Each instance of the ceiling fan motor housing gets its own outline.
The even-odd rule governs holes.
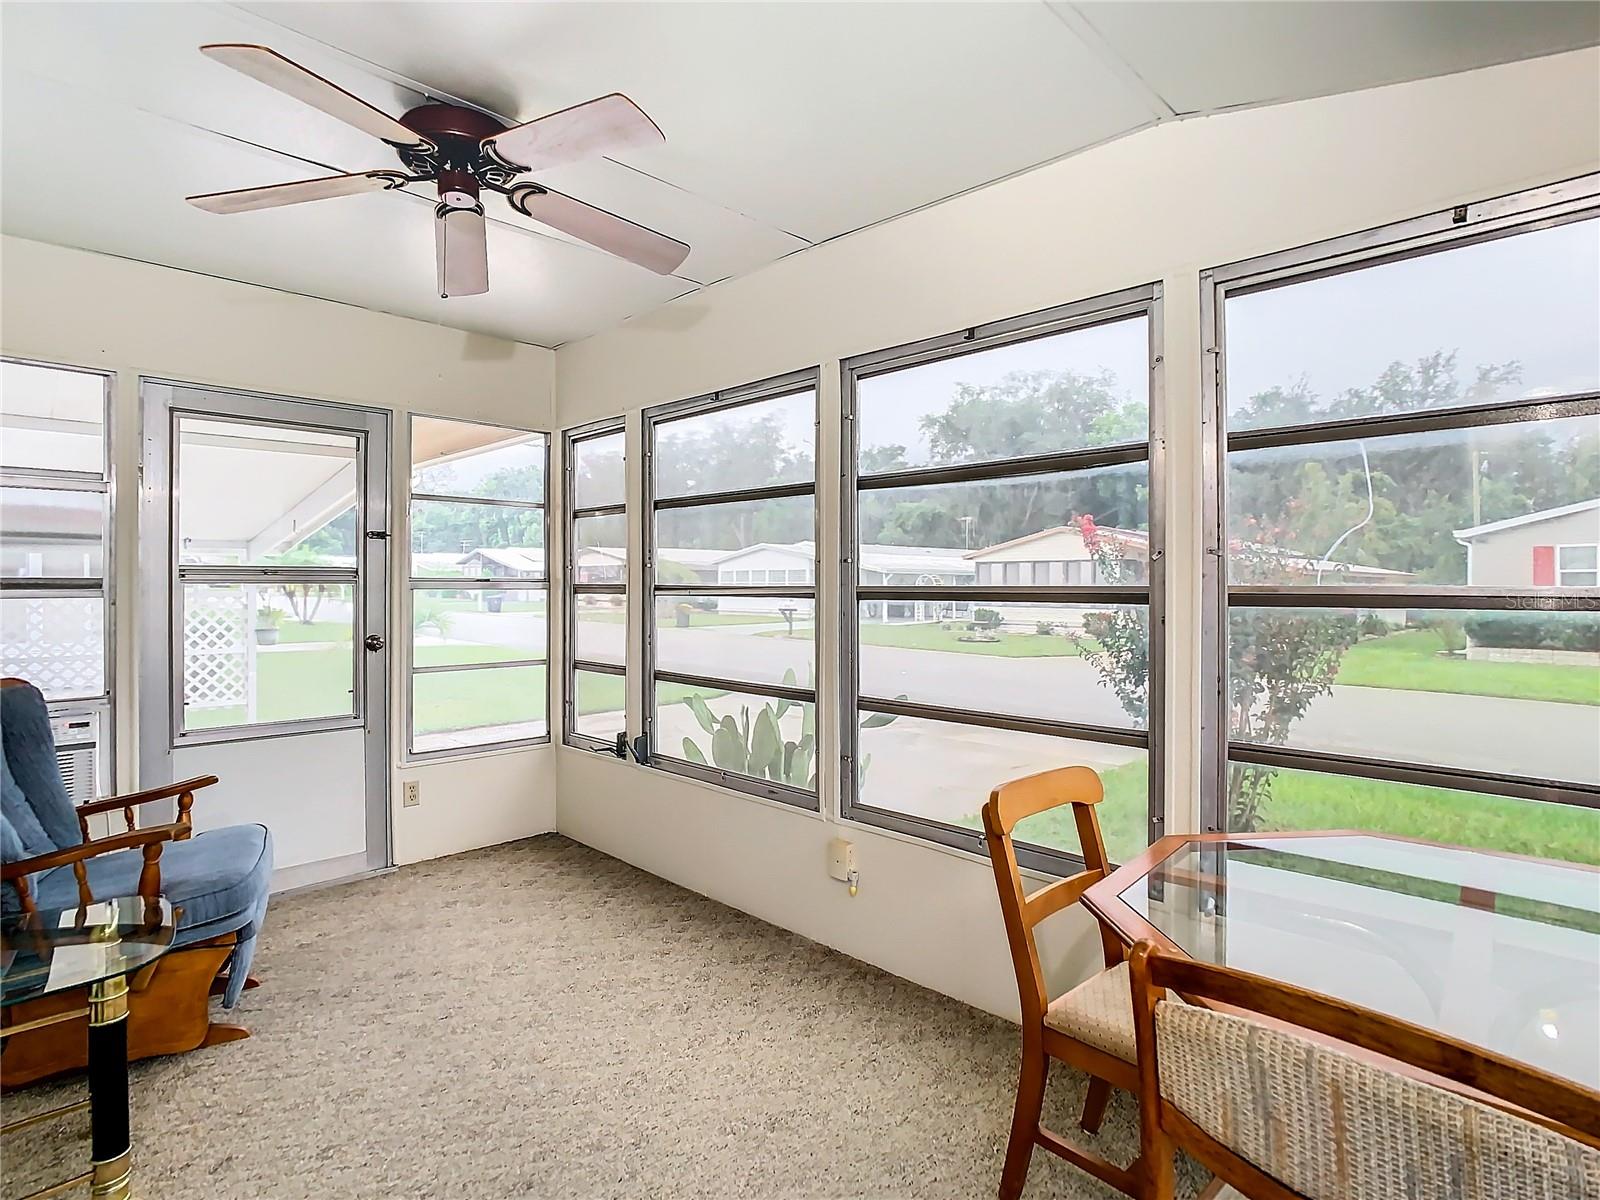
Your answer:
[[[401,160],[413,174],[436,180],[442,204],[449,207],[482,210],[477,198],[483,185],[503,191],[521,168],[497,160],[483,147],[483,140],[504,131],[505,124],[477,110],[455,105],[430,103],[414,108],[399,118],[400,123],[428,140],[432,144],[424,147],[394,146]]]

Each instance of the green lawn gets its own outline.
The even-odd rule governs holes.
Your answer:
[[[1338,684],[1600,705],[1600,671],[1592,667],[1535,663],[1500,663],[1441,657],[1442,643],[1437,634],[1428,630],[1409,630],[1360,642],[1345,654],[1337,680]]]
[[[414,713],[418,733],[433,733],[543,719],[546,705],[545,668],[541,666],[489,671],[426,674],[415,678]],[[258,658],[258,723],[348,714],[351,661],[349,650],[337,649],[261,654]],[[525,649],[483,645],[419,646],[416,661],[421,666],[489,662],[526,655]],[[625,679],[597,673],[583,676],[578,699],[579,713],[620,712],[625,708]],[[186,723],[189,729],[212,728],[243,723],[246,714],[243,705],[192,711]],[[660,690],[660,704],[674,704],[693,692],[709,697],[721,694],[683,685],[663,684]],[[342,627],[326,624],[297,627],[308,632],[296,641],[332,641],[331,631]]]
[[[1062,634],[1044,635],[1036,633],[1000,633],[997,641],[961,641],[962,637],[972,637],[964,622],[953,622],[949,628],[939,622],[905,624],[862,623],[859,637],[863,644],[1002,657],[1066,657],[1079,655],[1079,648],[1070,638]],[[809,639],[814,636],[812,626],[797,627],[795,639]],[[788,637],[784,631],[775,630],[757,634],[763,637]]]
[[[347,642],[351,640],[352,630],[349,624],[339,622],[315,621],[305,625],[291,618],[283,621],[280,626],[278,640],[280,644],[312,642]]]
[[[1600,865],[1600,811],[1568,805],[1540,803],[1419,786],[1328,775],[1285,771],[1277,776],[1260,828],[1264,830],[1363,829],[1474,847]],[[1140,761],[1101,773],[1107,797],[1098,810],[1103,832],[1111,856],[1121,862],[1144,845],[1146,764]],[[1078,841],[1070,810],[1053,810],[1021,823],[1019,837],[1044,845],[1077,851]],[[981,828],[981,818],[975,813],[962,819],[962,825]]]

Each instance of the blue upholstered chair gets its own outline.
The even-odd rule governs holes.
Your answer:
[[[178,912],[174,948],[144,979],[136,979],[130,999],[130,1057],[172,1052],[247,1035],[240,1029],[210,1024],[205,997],[221,989],[223,1006],[232,1009],[249,979],[249,969],[267,907],[272,865],[272,840],[264,825],[237,825],[193,834],[189,815],[196,791],[218,781],[210,776],[74,807],[59,774],[45,699],[35,686],[8,678],[0,683],[0,855],[4,865],[0,899],[7,908],[71,908],[90,900],[138,894],[163,894]],[[8,1085],[73,1067],[42,1051],[53,1070],[33,1070],[25,1046],[8,1045],[0,1071]],[[156,801],[176,801],[177,821],[135,829],[135,808]],[[88,838],[88,817],[119,811],[124,815],[126,831],[95,839]],[[20,1005],[7,1010],[8,1021],[27,1019]]]

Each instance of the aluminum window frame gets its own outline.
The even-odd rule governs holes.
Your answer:
[[[1166,822],[1165,752],[1166,562],[1165,552],[1166,454],[1162,283],[1154,282],[842,360],[840,647],[839,797],[841,819],[883,828],[988,857],[982,831],[860,803],[857,769],[858,713],[876,712],[1141,748],[1147,755],[1147,845],[1163,834]],[[857,427],[858,382],[865,378],[1013,344],[1105,325],[1139,316],[1147,322],[1148,424],[1146,440],[967,464],[931,466],[860,476]],[[1147,729],[1117,728],[1082,722],[1022,717],[860,695],[859,604],[866,600],[963,600],[970,605],[1021,601],[1144,605],[1149,627]],[[859,499],[861,491],[1049,475],[1063,478],[1098,467],[1147,462],[1148,562],[1144,585],[863,585],[859,578]],[[1083,869],[1081,854],[1019,841],[1016,849],[1021,865],[1049,874],[1064,875]]]
[[[1226,698],[1231,600],[1244,607],[1594,611],[1600,608],[1600,587],[1562,593],[1532,588],[1494,588],[1471,585],[1417,586],[1229,586],[1227,566],[1227,466],[1229,452],[1288,445],[1319,445],[1342,441],[1600,415],[1600,391],[1504,400],[1489,404],[1234,431],[1227,428],[1225,307],[1229,296],[1262,292],[1600,216],[1600,174],[1591,174],[1212,268],[1199,274],[1204,366],[1202,373],[1203,556],[1202,569],[1201,825],[1209,833],[1226,829],[1229,761],[1600,809],[1600,786],[1571,782],[1236,741],[1229,730]]]
[[[116,655],[118,610],[117,587],[116,516],[117,512],[115,372],[72,364],[3,354],[0,362],[97,377],[102,381],[101,471],[97,472],[0,466],[0,489],[11,487],[94,492],[102,495],[102,556],[100,577],[0,577],[0,593],[20,598],[49,597],[99,599],[102,607],[103,689],[97,696],[66,697],[46,702],[52,717],[91,712],[100,718],[100,748],[97,752],[101,775],[95,785],[108,793],[117,791],[118,764]]]
[[[578,671],[622,677],[626,696],[630,619],[628,615],[628,566],[625,558],[620,583],[579,583],[577,576],[577,522],[583,518],[622,517],[624,521],[624,553],[628,543],[626,494],[628,477],[625,418],[619,416],[596,421],[563,431],[563,491],[566,511],[563,561],[564,638],[562,745],[625,757],[627,739],[625,711],[621,745],[578,731],[577,678]],[[582,659],[577,656],[577,599],[583,595],[609,595],[622,597],[624,618],[624,644],[622,665]],[[623,438],[623,501],[611,504],[579,506],[576,501],[576,464],[578,448],[582,443],[610,437]]]
[[[821,518],[818,480],[821,461],[821,365],[803,368],[751,383],[644,409],[642,415],[642,543],[644,591],[640,601],[643,636],[640,678],[644,764],[664,771],[820,814],[823,766],[820,744],[816,749],[817,789],[808,790],[733,772],[660,752],[655,741],[657,680],[813,705],[814,725],[820,729],[820,696],[817,687],[791,689],[782,685],[661,671],[657,664],[655,611],[658,597],[676,595],[810,599],[813,607],[813,679],[817,676],[823,648],[818,608],[818,585],[821,569]],[[679,420],[721,412],[809,390],[813,393],[812,476],[805,482],[656,498],[654,458],[657,427]],[[656,518],[664,510],[809,496],[813,509],[811,585],[661,584],[656,578]]]
[[[553,600],[550,572],[550,539],[549,506],[552,432],[545,430],[459,416],[413,411],[407,413],[406,527],[404,642],[405,683],[402,700],[404,731],[402,764],[409,765],[476,757],[534,747],[551,743],[553,682],[549,665]],[[543,589],[545,597],[545,647],[540,657],[471,664],[444,664],[422,667],[416,665],[414,617],[416,593],[429,590],[524,591]],[[544,733],[533,737],[497,739],[467,746],[416,750],[415,686],[418,675],[529,667],[544,667]],[[412,523],[412,501],[433,502],[537,510],[541,513],[542,537],[541,576],[536,580],[487,576],[419,576],[415,574]],[[540,501],[511,500],[436,492],[413,492],[412,482],[418,469],[415,459],[415,423],[420,419],[492,428],[543,439]]]

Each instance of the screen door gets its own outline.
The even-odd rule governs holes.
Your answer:
[[[211,773],[222,781],[197,795],[193,813],[196,830],[243,822],[263,823],[273,832],[277,889],[356,876],[389,865],[385,605],[388,510],[388,415],[382,411],[145,381],[140,579],[144,597],[140,773],[144,786]]]

